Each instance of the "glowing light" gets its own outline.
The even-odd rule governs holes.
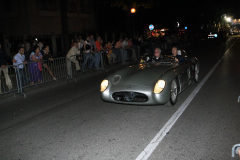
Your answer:
[[[232,18],[231,20],[231,17],[225,17],[225,18],[227,22],[231,22]]]
[[[100,89],[101,92],[104,92],[107,88],[109,84],[109,81],[105,79],[105,80],[102,81]]]
[[[154,30],[154,25],[150,24],[149,27],[150,30]]]
[[[159,80],[156,84],[154,89],[154,93],[157,94],[161,93],[164,88],[165,88],[165,84],[166,84],[164,80]]]
[[[136,9],[135,8],[131,8],[131,13],[134,13],[132,14],[136,13]]]

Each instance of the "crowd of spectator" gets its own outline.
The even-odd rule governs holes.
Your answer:
[[[25,41],[23,42],[25,43],[19,43],[17,52],[12,58],[2,50],[1,43],[0,46],[0,95],[2,92],[1,86],[2,75],[1,77],[2,72],[3,72],[8,89],[11,90],[12,88],[12,82],[8,72],[9,72],[9,68],[8,67],[9,65],[13,65],[16,70],[15,71],[16,76],[17,80],[17,84],[20,86],[24,86],[29,83],[33,85],[37,83],[41,83],[43,81],[42,72],[43,69],[46,69],[52,78],[53,80],[57,80],[54,75],[49,66],[49,62],[54,61],[53,57],[50,52],[49,47],[49,45],[38,42],[34,40],[32,46],[29,42]],[[27,70],[29,73],[29,79],[26,75],[26,70],[24,73],[24,67],[27,63]],[[26,59],[27,55],[29,55],[28,58],[27,57]]]
[[[105,41],[99,36],[95,38],[92,34],[89,36],[79,36],[76,40],[72,39],[71,42],[68,53],[66,53],[66,59],[67,74],[70,75],[72,71],[71,68],[72,63],[74,63],[77,72],[84,72],[90,69],[94,69],[98,70],[104,65],[108,65],[117,64],[126,65],[130,61],[139,61],[144,53],[150,53],[154,54],[152,51],[157,47],[161,48],[163,52],[171,48],[170,46],[180,42],[184,42],[178,37],[169,35],[155,39],[149,38],[144,35],[136,36],[133,38],[124,37],[126,38],[120,38],[116,41]],[[13,64],[19,70],[16,74],[18,78],[18,83],[23,86],[29,83],[32,85],[43,82],[42,71],[44,68],[50,76],[51,76],[53,80],[57,80],[54,74],[51,69],[50,65],[54,60],[53,56],[50,52],[50,46],[45,42],[39,41],[35,39],[31,42],[26,40],[22,41],[19,41],[18,46],[17,54],[12,58],[1,49],[1,43],[0,46],[0,84],[1,82],[1,76],[2,72],[3,72],[8,89],[11,90],[12,86],[11,78],[9,78],[7,64]],[[25,74],[23,70],[24,64],[28,64],[27,67],[29,74],[29,79]],[[1,87],[0,90],[1,93]]]
[[[180,46],[185,49],[189,45],[190,41],[189,35],[179,36],[175,34],[167,34],[163,36],[152,38],[150,38],[145,35],[136,36],[133,38],[130,37],[120,38],[116,41],[105,41],[99,36],[95,38],[93,35],[87,36],[84,39],[82,35],[76,39],[72,39],[71,42],[70,49],[67,55],[68,58],[72,59],[72,62],[76,64],[76,71],[85,71],[86,67],[89,69],[96,68],[94,69],[99,69],[102,62],[100,61],[101,55],[104,62],[107,62],[103,65],[110,65],[115,63],[125,65],[130,61],[139,61],[144,53],[149,53],[153,55],[153,51],[155,47],[160,47],[163,53],[169,52],[170,54],[172,46]],[[78,55],[83,54],[83,58],[81,62],[77,59],[70,58]],[[72,52],[72,47],[75,47],[75,53]]]
[[[70,49],[66,56],[71,62],[75,63],[77,72],[78,71],[80,71],[84,72],[86,68],[91,69],[99,69],[102,62],[101,61],[101,55],[104,60],[105,63],[105,59],[108,66],[109,65],[114,64],[116,63],[124,65],[126,65],[128,60],[134,61],[138,61],[140,58],[142,51],[143,47],[142,46],[144,41],[142,36],[138,37],[137,35],[134,39],[125,37],[124,41],[121,37],[117,42],[113,41],[109,41],[104,43],[103,39],[99,36],[95,40],[93,35],[89,35],[91,36],[87,36],[84,40],[81,35],[75,40],[73,39],[71,40]],[[83,55],[83,60],[80,67],[79,62],[79,61],[76,57],[81,54]],[[70,67],[70,62],[68,62],[68,71]]]

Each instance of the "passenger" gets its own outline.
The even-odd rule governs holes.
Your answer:
[[[180,63],[185,61],[184,57],[183,56],[178,54],[178,50],[179,51],[177,47],[173,47],[172,49],[172,53],[174,58],[176,62],[180,62]]]
[[[161,49],[160,48],[156,48],[154,54],[154,58],[153,56],[152,62],[161,62],[162,61],[161,54]]]

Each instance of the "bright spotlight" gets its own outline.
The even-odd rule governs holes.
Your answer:
[[[228,22],[231,22],[231,17],[226,17],[226,21]]]

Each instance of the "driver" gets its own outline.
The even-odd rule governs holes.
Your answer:
[[[161,62],[162,61],[161,54],[161,49],[159,48],[155,48],[154,56],[152,60],[152,62]]]
[[[172,53],[174,58],[176,62],[180,62],[180,63],[184,61],[185,60],[183,56],[179,55],[178,54],[178,47],[174,46],[172,49]]]

